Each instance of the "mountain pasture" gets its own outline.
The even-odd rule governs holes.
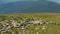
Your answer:
[[[33,18],[34,20],[37,20],[37,19],[41,21],[42,19],[43,21],[47,21],[46,23],[48,23],[48,22],[53,22],[53,23],[46,24],[44,23],[44,24],[32,24],[31,22],[30,24],[28,23],[28,27],[26,26],[27,24],[26,23],[22,23],[25,24],[25,26],[23,26],[22,25],[18,27],[12,27],[12,28],[8,29],[8,32],[1,33],[1,31],[0,32],[1,34],[60,34],[60,13],[21,13],[21,14],[0,14],[0,24],[2,21],[4,22],[4,19],[6,22],[8,20],[14,19],[16,23],[16,21],[19,21],[19,19],[23,19],[23,18],[26,18],[25,21],[23,20],[25,22],[27,18],[30,18],[30,19]],[[14,22],[14,21],[13,22]],[[6,30],[6,29],[5,29]]]

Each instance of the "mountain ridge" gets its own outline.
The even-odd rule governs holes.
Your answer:
[[[42,12],[60,12],[60,4],[54,2],[42,0],[38,0],[40,1],[24,1],[14,2],[6,4],[4,4],[0,5],[0,13],[29,13],[36,12],[34,13],[39,12],[37,13]]]

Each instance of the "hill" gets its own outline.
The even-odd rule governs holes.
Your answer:
[[[53,2],[44,0],[40,0],[38,1],[22,1],[9,3],[0,5],[0,13],[27,13],[38,12],[36,13],[43,12],[60,12],[60,4]]]

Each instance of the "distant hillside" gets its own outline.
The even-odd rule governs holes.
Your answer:
[[[29,13],[32,12],[30,13],[35,12],[39,12],[37,13],[42,12],[60,12],[60,4],[54,2],[42,0],[38,0],[40,1],[24,1],[14,2],[6,4],[4,4],[0,5],[0,13]]]

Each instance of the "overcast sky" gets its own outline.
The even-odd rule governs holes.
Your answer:
[[[13,2],[18,1],[22,1],[20,0],[0,0],[0,4],[4,3]],[[60,3],[60,0],[48,0],[51,1],[55,2]]]
[[[60,3],[60,0],[48,0],[51,1],[55,2]]]

